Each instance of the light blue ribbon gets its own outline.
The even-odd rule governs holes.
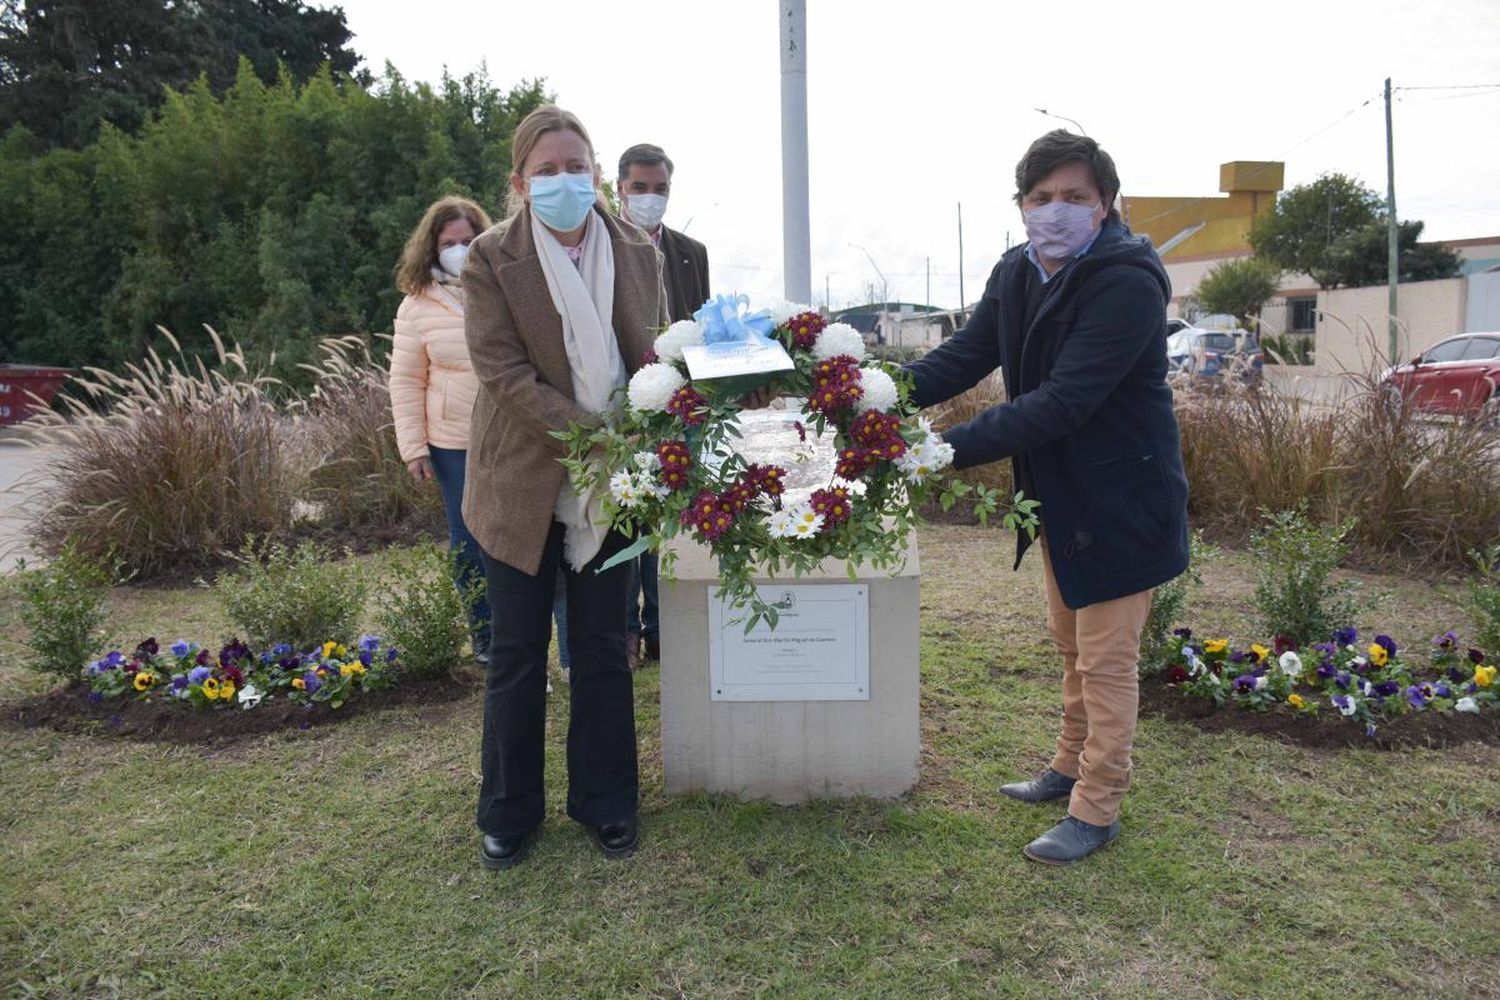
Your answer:
[[[737,296],[719,295],[708,301],[694,313],[694,318],[703,328],[703,342],[710,349],[725,349],[741,344],[753,344],[759,346],[774,346],[769,334],[776,328],[770,310],[748,312],[749,296],[742,294]]]

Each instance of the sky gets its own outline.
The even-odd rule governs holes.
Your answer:
[[[1387,186],[1383,80],[1392,77],[1397,215],[1426,222],[1425,239],[1500,236],[1500,85],[1500,61],[1500,3],[1495,0],[1186,2],[1018,4],[981,0],[806,0],[812,299],[839,307],[880,297],[952,308],[959,304],[958,204],[962,204],[964,297],[972,303],[1001,252],[1025,237],[1013,197],[1015,164],[1031,140],[1053,127],[1074,127],[1036,109],[1071,118],[1115,158],[1125,196],[1214,196],[1222,161],[1285,160],[1288,188],[1332,171],[1351,174],[1383,195]],[[538,77],[588,127],[607,178],[624,149],[637,142],[659,143],[677,166],[665,222],[707,244],[714,293],[746,293],[756,303],[783,296],[778,0],[658,0],[649,3],[342,0],[356,49],[377,75],[388,60],[408,79],[432,81],[485,67],[498,87]]]

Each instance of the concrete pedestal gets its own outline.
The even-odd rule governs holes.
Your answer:
[[[859,573],[857,581],[869,587],[869,701],[711,701],[710,690],[708,599],[718,582],[710,550],[691,541],[677,540],[676,580],[661,579],[661,712],[664,779],[667,793],[717,792],[787,804],[825,797],[896,797],[911,789],[917,781],[919,760],[919,561],[913,534],[905,566],[897,576],[874,570]],[[843,562],[830,562],[811,575],[757,579],[763,585],[852,583]]]

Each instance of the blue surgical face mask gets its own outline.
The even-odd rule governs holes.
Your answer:
[[[565,173],[556,175],[539,175],[530,178],[528,187],[531,209],[546,226],[559,232],[570,232],[583,224],[595,200],[592,173]]]
[[[1023,214],[1027,236],[1033,248],[1041,255],[1052,260],[1068,260],[1078,253],[1093,235],[1096,229],[1093,217],[1098,205],[1081,205],[1065,202],[1052,202],[1041,207],[1025,210]]]

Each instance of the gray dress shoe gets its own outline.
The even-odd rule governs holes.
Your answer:
[[[1070,815],[1026,846],[1024,853],[1028,858],[1041,863],[1058,866],[1074,864],[1113,842],[1118,837],[1120,825],[1118,819],[1107,826],[1094,825],[1077,819]]]
[[[1038,803],[1069,798],[1077,779],[1069,777],[1049,768],[1036,778],[1029,780],[1002,785],[999,790],[1003,795],[1028,803]]]

